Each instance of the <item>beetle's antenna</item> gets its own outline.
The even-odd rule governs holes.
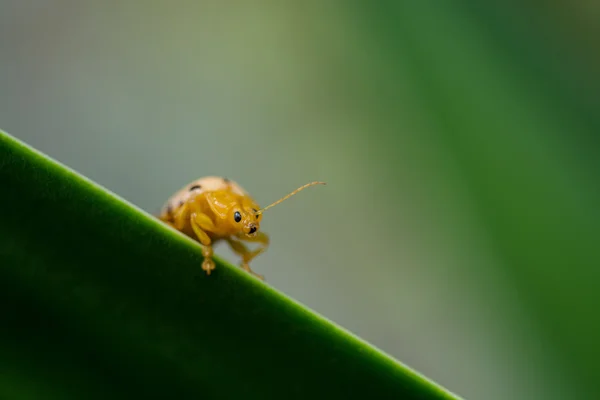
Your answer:
[[[320,182],[316,181],[304,185],[300,187],[284,197],[275,202],[260,210],[255,214],[259,215],[263,213],[263,212],[272,207],[282,202],[301,191],[302,190],[308,187],[316,185],[323,185],[327,184],[324,182]]]

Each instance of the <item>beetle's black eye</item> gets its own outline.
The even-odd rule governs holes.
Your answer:
[[[242,218],[240,212],[236,211],[234,214],[234,218],[235,222],[240,222]]]

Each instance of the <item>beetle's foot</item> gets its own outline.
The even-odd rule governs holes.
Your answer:
[[[211,259],[205,259],[202,264],[202,269],[207,273],[205,274],[210,275],[213,269],[214,270],[215,268],[215,264],[213,260]]]
[[[263,281],[265,280],[264,276],[257,273],[253,271],[250,267],[248,263],[244,263],[244,261],[241,265],[242,268],[246,271]]]

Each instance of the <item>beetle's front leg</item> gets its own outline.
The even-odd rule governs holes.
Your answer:
[[[257,249],[253,251],[249,250],[241,241],[231,238],[226,239],[232,250],[242,257],[241,267],[248,272],[254,275],[260,279],[264,280],[263,276],[254,272],[249,265],[250,261],[267,249],[269,242],[269,238],[264,232],[259,232],[253,237],[239,237],[239,239],[251,242],[256,242],[262,245]]]
[[[202,246],[202,252],[204,259],[202,264],[202,268],[209,276],[215,268],[215,264],[213,258],[212,240],[206,232],[214,230],[214,225],[211,219],[205,214],[198,212],[193,212],[190,217],[190,223],[198,239]]]
[[[255,250],[247,260],[247,262],[251,261],[254,258],[265,251],[268,247],[270,242],[269,236],[263,232],[258,231],[255,236],[249,237],[246,236],[240,237],[240,239],[249,242],[255,243],[259,243],[260,247]]]

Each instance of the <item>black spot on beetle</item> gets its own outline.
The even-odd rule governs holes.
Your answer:
[[[180,201],[178,205],[180,207],[184,205],[184,201]]]
[[[223,181],[226,183],[230,183],[230,179],[225,177],[224,179],[223,177]]]
[[[198,190],[196,189],[201,189],[201,185],[194,185],[190,187],[189,190],[189,191]]]
[[[166,214],[167,212],[167,215],[171,216],[172,214],[172,206],[169,204],[167,207]]]

